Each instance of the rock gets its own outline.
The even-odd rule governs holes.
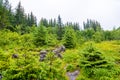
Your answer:
[[[73,72],[67,72],[67,76],[68,75],[70,80],[75,80],[79,73],[79,71],[77,70]]]
[[[18,54],[12,54],[12,58],[18,58]]]
[[[47,53],[49,53],[45,50],[41,50],[43,51],[40,51],[40,59],[38,60],[43,61],[44,61],[44,57],[45,58]]]
[[[65,45],[64,47],[63,45],[53,50],[53,53],[59,57],[59,58],[63,58],[62,57],[61,53],[65,51]]]

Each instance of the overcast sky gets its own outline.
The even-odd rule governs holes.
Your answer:
[[[116,27],[116,28],[120,26],[120,0],[10,0],[9,1],[12,5],[14,9],[17,5],[19,1],[21,1],[22,5],[24,8],[26,13],[28,13],[32,11],[37,18],[38,22],[42,17],[49,19],[53,18],[57,18],[57,17],[60,13],[63,22],[71,21],[74,22],[79,22],[81,27],[83,25],[83,21],[87,21],[85,20],[90,19],[96,20],[100,23],[103,28],[104,29],[108,29],[110,30],[114,28],[112,27]]]

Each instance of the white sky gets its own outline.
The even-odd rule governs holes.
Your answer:
[[[116,26],[116,28],[120,26],[120,0],[10,0],[9,1],[12,5],[14,9],[17,5],[19,1],[21,1],[22,5],[24,8],[26,13],[28,13],[32,11],[37,18],[38,22],[42,17],[45,18],[49,19],[53,18],[57,18],[57,17],[60,13],[63,22],[71,21],[74,22],[79,22],[81,27],[82,25],[83,27],[83,21],[86,21],[88,19],[92,19],[96,20],[100,23],[103,28],[103,29],[107,29],[111,30],[112,29]]]

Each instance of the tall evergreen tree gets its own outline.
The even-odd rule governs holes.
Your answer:
[[[53,27],[55,27],[57,24],[56,19],[54,19],[53,23]]]
[[[73,24],[73,28],[76,32],[76,30],[79,30],[79,23],[75,23]]]
[[[50,19],[49,22],[49,26],[52,27],[54,26],[53,21],[53,19]]]
[[[91,20],[89,20],[88,18],[86,24],[84,21],[83,23],[84,29],[90,29],[90,28],[94,29],[95,33],[97,31],[100,31],[102,29],[100,23],[97,21],[89,19]]]
[[[46,36],[47,32],[45,27],[43,25],[39,24],[39,28],[38,26],[36,33],[34,35],[34,44],[37,46],[43,46],[47,44],[46,41]]]
[[[4,0],[1,0],[0,3],[0,27],[1,29],[6,27],[9,23],[7,14],[8,12],[7,8],[3,5],[5,5],[3,1]],[[6,4],[6,6],[7,6],[7,5]]]
[[[34,25],[38,25],[36,23],[36,18],[31,11],[30,17],[31,21],[30,25],[31,24],[30,26]]]
[[[42,25],[46,27],[50,26],[49,25],[48,20],[44,18],[41,18],[40,23]]]
[[[31,26],[31,20],[29,12],[27,15],[27,25],[30,26]]]
[[[58,17],[57,27],[58,31],[57,32],[58,40],[62,40],[63,32],[63,26],[62,21],[60,15]]]
[[[23,25],[25,20],[25,16],[24,9],[21,5],[21,2],[19,2],[18,6],[17,6],[15,15],[16,21],[16,25],[21,25],[22,24]]]
[[[77,30],[79,30],[79,23],[76,23],[68,22],[64,25],[71,27],[76,31]]]
[[[4,14],[3,13],[3,0],[0,0],[0,30],[2,28],[4,24],[3,24],[2,20],[3,21],[2,19],[4,18],[2,18]]]
[[[75,48],[76,46],[76,40],[77,42],[76,38],[77,40],[74,29],[69,27],[66,27],[66,28],[63,40],[64,42],[64,44],[66,48]]]

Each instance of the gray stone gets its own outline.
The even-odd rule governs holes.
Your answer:
[[[79,73],[79,71],[77,70],[73,72],[67,72],[67,74],[70,80],[75,80]]]

